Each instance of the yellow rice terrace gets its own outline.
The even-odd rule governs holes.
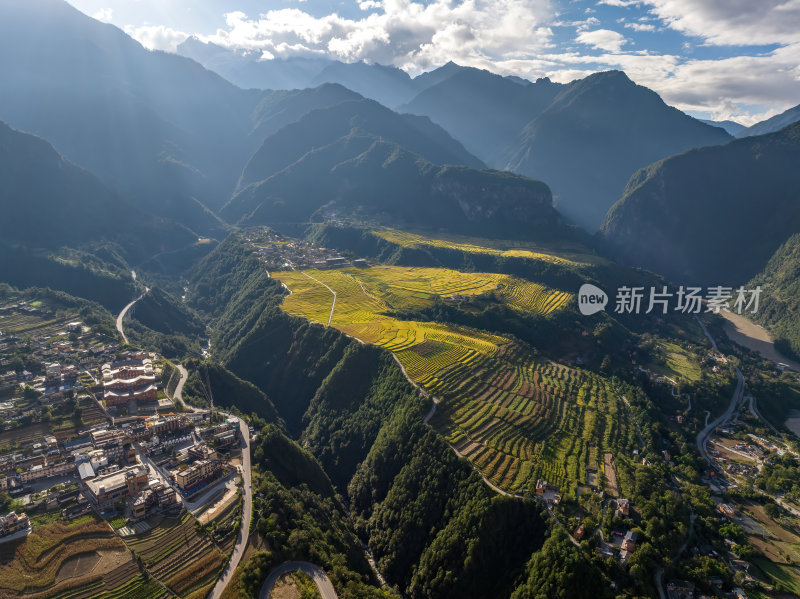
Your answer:
[[[589,482],[602,474],[603,454],[625,444],[631,431],[619,399],[609,391],[601,377],[548,362],[535,361],[530,352],[508,338],[452,324],[404,320],[391,316],[394,311],[422,309],[437,301],[462,302],[487,294],[520,312],[547,314],[563,308],[571,295],[507,275],[491,273],[466,273],[448,269],[379,266],[330,270],[286,271],[273,273],[291,292],[282,305],[285,312],[332,326],[364,342],[391,349],[411,378],[440,400],[432,424],[495,485],[511,492],[527,492],[540,477],[568,492],[581,482]]]

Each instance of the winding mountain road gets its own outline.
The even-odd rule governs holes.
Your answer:
[[[728,407],[723,414],[709,423],[709,412],[706,412],[706,427],[697,435],[697,447],[700,454],[707,462],[711,467],[718,468],[708,452],[707,445],[711,435],[715,428],[722,425],[730,420],[733,416],[744,403],[744,391],[745,381],[742,373],[738,367],[734,367],[737,379],[737,384]],[[698,316],[697,320],[715,352],[720,353],[717,344],[700,318]]]
[[[237,540],[229,561],[207,599],[219,599],[232,577],[234,572],[243,558],[249,539],[250,527],[252,515],[252,483],[250,433],[248,425],[243,419],[220,412],[226,416],[236,418],[239,422],[242,446],[242,463],[241,470],[243,483],[242,488],[243,505],[240,529],[238,535]],[[177,400],[185,407],[194,412],[206,412],[204,410],[187,405],[183,399],[183,389],[188,377],[188,371],[182,364],[176,364],[180,377],[173,394],[173,400]]]
[[[744,401],[744,388],[745,382],[742,374],[738,367],[736,367],[737,384],[728,407],[723,414],[709,423],[697,436],[697,447],[700,454],[710,465],[716,468],[716,464],[712,459],[706,447],[709,439],[715,428],[724,424],[729,421],[741,406]]]
[[[188,371],[181,364],[177,364],[176,367],[179,371],[180,377],[173,394],[173,399],[177,399],[185,408],[186,406],[182,394],[184,386],[188,377]]]
[[[125,344],[128,344],[128,339],[124,332],[123,323],[123,319],[131,308],[147,294],[151,290],[147,287],[145,287],[145,291],[140,295],[124,307],[116,319],[116,329],[120,334]],[[132,279],[136,282],[136,275],[135,271],[131,271]]]
[[[240,530],[230,559],[220,578],[209,596],[209,599],[219,599],[232,577],[234,572],[241,561],[248,544],[252,511],[252,489],[251,464],[250,435],[248,425],[243,419],[239,418],[240,430],[243,444],[242,451],[243,506]],[[333,598],[337,597],[334,591]]]
[[[338,596],[329,578],[321,568],[308,562],[296,561],[293,561],[284,563],[272,570],[263,584],[260,589],[258,599],[269,599],[270,595],[275,584],[282,575],[292,572],[299,571],[312,578],[318,589],[322,599],[338,599]]]

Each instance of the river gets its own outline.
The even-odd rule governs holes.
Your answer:
[[[782,355],[775,347],[771,335],[767,330],[744,317],[737,314],[723,311],[719,313],[727,320],[724,326],[727,336],[734,342],[758,353],[763,357],[774,362],[785,364],[795,371],[800,373],[800,363],[791,360]]]
[[[721,312],[726,321],[724,328],[727,335],[731,340],[758,353],[763,357],[774,362],[785,364],[795,371],[800,373],[800,363],[791,360],[782,355],[775,347],[771,335],[767,330],[738,314]],[[800,410],[792,410],[784,425],[800,438]]]

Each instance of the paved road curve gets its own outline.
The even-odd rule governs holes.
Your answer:
[[[181,364],[177,364],[176,367],[178,369],[180,377],[173,394],[173,398],[178,400],[182,405],[186,405],[183,399],[182,393],[186,381],[188,377],[188,371]]]
[[[230,581],[235,570],[242,558],[248,542],[252,511],[252,491],[250,437],[248,425],[244,420],[239,419],[241,435],[244,445],[242,449],[243,504],[241,525],[237,541],[229,562],[210,595],[208,599],[218,599]]]
[[[740,408],[744,400],[744,390],[745,380],[738,366],[735,370],[737,378],[737,384],[730,403],[725,412],[717,418],[709,423],[697,436],[697,447],[700,454],[711,466],[716,466],[707,449],[707,444],[711,435],[715,428],[722,425],[732,418],[733,414]]]
[[[338,599],[338,596],[329,578],[321,568],[308,562],[294,561],[284,563],[272,570],[260,589],[258,599],[269,599],[270,595],[275,584],[280,577],[285,574],[296,571],[300,571],[312,578],[320,593],[322,599]]]
[[[743,375],[737,366],[735,370],[737,378],[737,384],[730,403],[726,411],[716,419],[708,424],[697,436],[697,447],[700,454],[711,466],[716,467],[715,463],[708,452],[706,447],[709,439],[715,428],[725,423],[732,418],[733,414],[740,408],[744,401],[744,391],[745,381]],[[717,344],[700,318],[696,317],[697,321],[716,353],[720,353]],[[706,422],[708,422],[709,413],[707,411]]]
[[[240,530],[230,559],[222,574],[208,598],[213,599],[218,599],[230,581],[232,576],[242,559],[248,542],[252,512],[252,487],[250,434],[248,424],[243,420],[238,418],[243,445],[242,450],[243,507]],[[188,372],[184,366],[177,363],[176,367],[181,375],[172,397],[194,412],[202,412],[206,411],[185,405],[182,394],[185,383],[188,377]]]
[[[127,344],[128,340],[124,332],[123,325],[123,320],[128,311],[140,300],[149,292],[149,288],[145,288],[144,293],[125,306],[120,313],[117,318],[116,323],[116,329],[120,334],[122,338],[124,343]]]

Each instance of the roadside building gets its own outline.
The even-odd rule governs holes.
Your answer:
[[[6,536],[29,528],[30,524],[28,516],[24,513],[18,514],[14,512],[11,512],[5,516],[0,517],[0,536]]]
[[[94,470],[90,461],[84,461],[78,465],[78,474],[81,481],[82,482],[92,479],[96,476]]]
[[[174,471],[175,481],[179,488],[183,491],[187,491],[210,479],[219,472],[219,466],[208,460],[197,460],[190,466],[181,470]]]
[[[119,501],[135,495],[148,488],[149,484],[147,472],[143,466],[137,465],[122,469],[107,475],[99,476],[85,482],[85,486],[91,500],[100,507],[108,507]]]
[[[187,455],[190,458],[201,460],[214,461],[218,459],[219,457],[216,450],[203,443],[204,444],[196,444],[188,448]]]

